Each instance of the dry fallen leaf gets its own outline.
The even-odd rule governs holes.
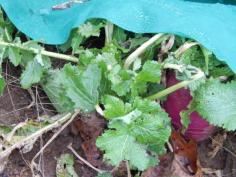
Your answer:
[[[98,117],[94,112],[90,117],[82,118],[74,122],[73,132],[78,132],[80,135],[83,141],[82,144],[82,148],[85,154],[87,160],[94,166],[99,168],[102,164],[101,155],[102,157],[101,153],[96,146],[96,140],[99,135],[103,132],[106,125],[106,124],[105,120],[100,117]]]
[[[194,140],[190,140],[187,142],[179,132],[173,131],[171,137],[171,141],[173,148],[175,156],[175,159],[180,165],[184,171],[190,174],[195,174],[197,171],[197,145],[195,141]]]

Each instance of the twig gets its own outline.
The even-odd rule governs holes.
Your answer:
[[[14,149],[20,148],[28,144],[28,142],[32,140],[32,139],[36,139],[46,132],[48,132],[50,130],[59,126],[66,121],[71,117],[71,113],[69,113],[63,116],[63,117],[51,124],[30,135],[9,147],[4,150],[5,151],[0,152],[0,161],[10,154]]]
[[[125,62],[124,67],[125,68],[127,69],[138,57],[139,56],[150,46],[163,36],[165,34],[159,33],[161,34],[157,34],[155,35],[146,42],[144,43],[138,48],[130,55],[128,57]]]
[[[27,109],[29,109],[33,106],[35,105],[36,101],[34,94],[31,88],[27,89],[27,90],[31,97],[32,101],[31,102],[27,107]]]
[[[124,162],[126,163],[127,173],[127,177],[132,177],[129,165],[129,162],[128,161]]]
[[[61,124],[65,122],[71,117],[71,113],[67,113],[69,114],[63,115],[65,116],[59,115],[62,116],[60,119],[49,125],[28,136],[27,135],[24,139],[20,140],[12,145],[8,146],[10,147],[5,147],[5,150],[1,151],[0,152],[0,160],[1,164],[0,167],[0,171],[1,173],[3,169],[2,169],[6,164],[9,155],[10,155],[13,150],[22,148],[22,147],[26,146],[30,143],[34,143],[41,135],[61,125]]]
[[[228,148],[224,146],[221,147],[224,149],[226,149],[224,150],[231,154],[234,158],[236,158],[236,154],[233,152]],[[221,143],[220,143],[213,138],[211,136],[210,139],[216,143],[216,144],[221,145]]]
[[[23,122],[22,122],[16,125],[10,133],[9,132],[5,138],[6,141],[9,142],[13,139],[12,138],[17,130],[21,128],[27,124],[27,121]]]
[[[50,139],[40,150],[34,157],[31,162],[31,168],[34,169],[35,164],[34,160],[35,162],[35,160],[41,153],[42,152],[43,152],[45,148],[46,150],[46,148],[59,134],[70,124],[79,113],[81,111],[77,110],[75,112],[65,124],[53,135]]]
[[[83,158],[73,149],[72,144],[70,144],[66,147],[70,150],[71,150],[72,153],[81,161],[89,167],[93,169],[94,170],[99,173],[103,173],[104,171],[95,167]]]
[[[78,58],[77,58],[73,56],[57,53],[44,50],[27,47],[25,47],[22,45],[11,43],[10,43],[3,41],[0,40],[0,46],[4,46],[13,47],[19,48],[19,49],[31,52],[35,54],[39,54],[40,53],[42,55],[54,58],[59,59],[65,60],[73,62],[78,62]]]

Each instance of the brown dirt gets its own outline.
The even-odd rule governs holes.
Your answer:
[[[0,124],[9,125],[16,124],[24,121],[27,119],[37,119],[38,115],[53,115],[55,111],[50,104],[49,105],[45,105],[38,103],[36,107],[35,105],[30,108],[27,108],[32,101],[31,96],[28,91],[21,88],[18,80],[19,76],[19,68],[16,68],[5,65],[3,73],[7,82],[7,87],[6,87],[2,96],[0,96]],[[75,134],[71,133],[71,127],[69,127],[61,133],[46,149],[41,156],[41,160],[40,164],[44,177],[55,177],[56,165],[56,160],[61,154],[66,153],[71,153],[66,146],[72,143],[75,150],[82,156],[84,156],[83,150],[81,146],[82,144],[80,136]],[[0,176],[1,177],[31,177],[32,175],[31,170],[30,172],[29,164],[35,155],[40,149],[41,145],[46,143],[53,134],[53,132],[50,132],[44,135],[42,139],[37,141],[33,148],[31,152],[23,154],[18,150],[16,150],[10,155],[8,163],[5,170]],[[96,173],[85,165],[80,162],[81,161],[75,160],[75,168],[77,172],[80,177],[92,177],[96,176]],[[40,88],[33,88],[34,95],[36,95],[36,91],[41,102],[49,103],[49,100]],[[101,163],[102,162],[99,156]]]

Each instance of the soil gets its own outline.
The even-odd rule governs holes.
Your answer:
[[[101,169],[110,170],[114,168],[105,164],[102,159],[102,153],[96,148],[95,143],[96,138],[103,132],[106,127],[106,123],[105,120],[94,113],[93,114],[80,116],[55,139],[46,149],[40,157],[41,174],[42,173],[44,177],[55,177],[56,165],[56,159],[62,154],[72,152],[66,147],[71,143],[78,154],[79,154],[94,166]],[[49,103],[49,101],[41,89],[36,87],[32,89],[34,95],[37,95],[39,103],[35,104],[29,108],[27,108],[33,100],[29,91],[21,89],[18,78],[19,78],[19,68],[10,67],[9,65],[5,65],[4,75],[7,81],[7,86],[3,94],[0,98],[0,124],[9,125],[25,121],[27,119],[37,119],[38,115],[52,115],[56,112],[50,104],[41,104],[44,103]],[[232,133],[226,133],[220,129],[210,138],[198,144],[198,165],[201,170],[202,177],[217,177],[221,176],[234,177],[236,176],[236,154],[235,150],[236,144],[236,134]],[[9,158],[6,168],[0,177],[31,177],[32,175],[29,166],[29,164],[42,145],[46,143],[55,132],[49,132],[36,142],[31,152],[24,154],[17,150],[14,151]],[[173,154],[169,153],[160,159],[161,161],[159,166],[150,169],[144,172],[141,176],[144,177],[169,177],[174,175],[170,173],[174,165],[177,170],[180,177],[192,176],[185,173],[173,163]],[[96,177],[97,173],[77,159],[75,162],[75,169],[80,177]],[[114,170],[114,176],[125,177],[127,173],[125,165],[121,164],[120,168]],[[133,175],[138,172],[132,171]],[[222,143],[219,141],[223,139]]]

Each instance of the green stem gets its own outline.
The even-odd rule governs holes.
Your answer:
[[[114,29],[114,25],[112,23],[108,22],[107,23],[105,27],[106,42],[107,44],[112,42],[113,33]]]
[[[35,54],[38,54],[39,53],[45,56],[51,57],[53,58],[60,59],[73,62],[78,62],[78,58],[77,58],[73,56],[57,53],[44,50],[41,50],[33,48],[24,47],[24,46],[12,43],[4,42],[5,41],[0,41],[0,46],[4,46],[13,47],[19,48],[19,49],[31,52]]]
[[[154,100],[159,99],[165,96],[166,96],[171,93],[176,91],[177,90],[187,86],[193,82],[202,78],[205,76],[203,72],[200,70],[198,70],[198,73],[193,76],[191,80],[189,80],[183,81],[174,85],[170,87],[165,89],[165,90],[159,92],[148,97],[147,98],[147,99]]]
[[[162,37],[165,34],[159,33],[161,34],[157,34],[155,35],[146,42],[144,43],[138,48],[130,55],[128,57],[125,62],[124,67],[124,68],[128,69],[129,67],[138,57],[139,56],[143,53],[144,53],[146,49]]]

